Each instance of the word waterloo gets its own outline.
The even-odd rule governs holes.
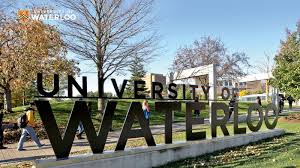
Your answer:
[[[35,102],[42,121],[57,159],[68,158],[76,133],[79,122],[82,122],[87,138],[93,153],[103,153],[104,148],[110,128],[112,127],[112,122],[118,101],[109,98],[104,111],[101,125],[97,134],[95,129],[85,101],[75,101],[73,109],[71,112],[69,119],[63,138],[61,136],[50,105],[49,101],[41,100],[36,100]],[[186,101],[184,102],[177,99],[176,83],[172,83],[168,85],[168,90],[171,94],[168,95],[168,99],[164,102],[162,96],[163,84],[156,82],[152,82],[152,99],[161,99],[155,103],[155,111],[158,111],[165,115],[165,144],[172,144],[172,113],[175,111],[181,111],[181,104],[185,102],[186,108],[186,141],[202,140],[206,138],[206,131],[194,132],[192,129],[194,124],[204,124],[204,118],[193,118],[192,114],[194,110],[203,110],[208,103],[202,102]],[[153,136],[144,116],[140,101],[134,101],[134,99],[144,99],[145,95],[139,93],[145,89],[139,86],[146,83],[143,81],[134,81],[134,97],[131,103],[126,116],[121,133],[116,146],[115,151],[124,150],[128,139],[133,138],[144,137],[148,146],[156,146]],[[268,104],[263,115],[263,109],[257,103],[253,103],[248,107],[247,125],[250,130],[255,132],[260,130],[264,120],[267,129],[275,129],[278,118],[278,112],[275,104]],[[211,118],[211,134],[214,139],[217,135],[217,127],[220,127],[225,136],[230,136],[226,124],[229,119],[229,108],[227,104],[220,102],[211,102],[210,114]],[[42,97],[53,97],[59,90],[59,76],[54,74],[54,89],[50,92],[43,89],[43,78],[42,74],[38,74],[37,83],[38,91]],[[73,85],[85,99],[87,96],[87,82],[86,77],[83,77],[82,88],[71,75],[68,78],[68,97],[73,98],[72,89]],[[240,128],[238,121],[238,105],[236,102],[233,115],[234,120],[233,124],[234,134],[246,134],[246,128]],[[121,99],[127,82],[127,80],[124,80],[120,90],[115,79],[111,79],[113,85],[119,99]],[[259,111],[259,120],[257,124],[253,125],[251,118],[251,111]],[[228,99],[231,91],[227,88],[222,88],[222,99]],[[276,118],[270,123],[268,116],[269,111],[275,112]],[[140,125],[140,129],[132,129],[132,125],[136,119]],[[202,86],[203,91],[208,99],[209,86]],[[224,116],[222,119],[218,118],[217,113],[218,109],[224,111]],[[192,84],[193,98],[195,98],[195,90],[198,86]],[[227,90],[227,96],[223,93]],[[183,85],[183,90],[185,90],[185,85]]]

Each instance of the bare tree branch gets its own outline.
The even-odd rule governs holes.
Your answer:
[[[245,70],[250,67],[248,61],[249,59],[244,52],[237,52],[230,54],[225,47],[223,43],[220,39],[216,39],[209,36],[206,37],[203,37],[199,40],[194,41],[193,45],[179,48],[176,55],[172,65],[172,71],[177,72],[177,76],[175,79],[179,77],[184,69],[189,69],[194,68],[194,71],[189,75],[193,76],[198,73],[200,69],[195,67],[203,66],[211,64],[216,64],[217,68],[217,77],[221,78],[225,77],[226,78],[235,79],[238,77],[244,76],[246,74]],[[207,84],[207,77],[200,76],[199,79],[203,84]]]

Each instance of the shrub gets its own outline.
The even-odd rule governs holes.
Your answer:
[[[249,95],[249,91],[245,90],[243,90],[239,92],[239,96],[244,96]]]

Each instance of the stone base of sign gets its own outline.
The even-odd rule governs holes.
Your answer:
[[[164,145],[158,145],[155,147],[145,147],[133,148],[122,151],[113,152],[113,151],[104,152],[103,154],[86,154],[82,155],[72,156],[68,159],[64,160],[48,159],[41,159],[35,161],[35,167],[58,167],[71,168],[80,167],[91,168],[95,167],[114,168],[128,167],[133,168],[145,168],[158,166],[166,164],[170,162],[177,161],[179,160],[202,155],[229,148],[245,145],[265,139],[274,137],[279,136],[284,134],[284,129],[272,129],[274,130],[269,130],[239,135],[223,137],[218,138],[194,141],[182,142],[175,142],[172,144]]]

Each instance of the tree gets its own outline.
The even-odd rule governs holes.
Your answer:
[[[248,58],[245,53],[241,52],[237,52],[230,54],[220,39],[209,37],[211,36],[205,36],[199,40],[195,40],[191,46],[187,46],[179,48],[173,62],[171,69],[179,74],[182,70],[212,64],[216,64],[217,68],[217,77],[223,77],[235,79],[236,78],[242,76],[246,74],[245,70],[250,67],[248,62]],[[206,84],[207,80],[203,83]],[[198,72],[193,72],[196,73]]]
[[[46,86],[50,86],[54,72],[66,77],[67,74],[74,75],[79,72],[75,62],[66,58],[66,52],[65,45],[60,36],[59,32],[52,26],[50,26],[38,21],[29,20],[25,22],[21,22],[17,20],[7,20],[5,24],[1,24],[0,29],[0,41],[4,43],[0,49],[1,53],[0,72],[0,92],[4,93],[5,107],[6,110],[11,111],[12,107],[11,101],[12,97],[12,89],[16,89],[25,90],[36,78],[36,74],[39,72],[43,73],[47,80]]]
[[[300,77],[299,79],[300,73],[300,68],[299,70],[300,64],[300,20],[296,26],[297,28],[295,31],[287,30],[286,37],[286,39],[281,41],[281,45],[279,51],[275,57],[275,67],[273,73],[274,79],[270,82],[281,91],[286,93],[286,94],[290,95],[296,99],[300,99]]]
[[[138,81],[143,79],[146,74],[146,72],[144,66],[145,62],[142,58],[137,55],[134,55],[132,63],[129,66],[129,71],[131,74],[131,76],[125,92],[125,95],[128,97],[133,97],[134,89],[134,81]],[[141,88],[144,88],[146,90],[145,86],[141,86]],[[145,90],[144,94],[148,93]]]
[[[269,101],[269,89],[271,74],[274,68],[274,64],[270,55],[265,53],[265,57],[263,61],[259,64],[256,66],[254,67],[261,73],[266,73],[268,78],[266,82],[266,86],[265,90],[266,94],[266,100]]]
[[[80,59],[94,62],[98,73],[98,86],[99,93],[98,110],[101,112],[104,106],[104,102],[101,98],[104,93],[104,89],[103,85],[105,80],[115,73],[121,73],[128,68],[131,63],[133,54],[137,54],[144,59],[148,59],[156,48],[155,47],[157,37],[152,28],[153,22],[151,15],[153,0],[134,0],[130,1],[120,0],[89,0],[85,1],[81,0],[58,0],[60,5],[65,9],[74,11],[77,20],[65,20],[62,29],[63,34],[67,40],[69,50],[78,55]]]

